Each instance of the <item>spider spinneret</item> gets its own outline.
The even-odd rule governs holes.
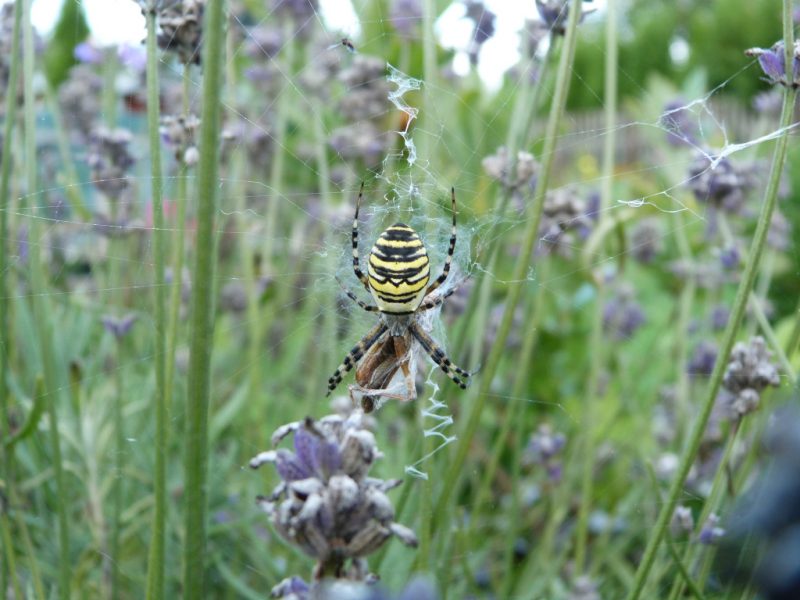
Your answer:
[[[418,318],[420,313],[437,307],[456,290],[457,285],[442,293],[436,293],[449,275],[456,242],[456,207],[455,190],[451,187],[452,227],[448,250],[441,275],[430,286],[430,268],[426,247],[414,229],[402,223],[391,224],[378,238],[369,255],[367,275],[360,268],[358,246],[358,215],[364,187],[362,182],[356,206],[352,230],[353,269],[356,276],[375,301],[375,305],[370,305],[360,300],[350,291],[345,289],[347,296],[367,312],[380,312],[380,320],[352,349],[328,381],[328,396],[338,385],[344,376],[367,354],[367,358],[356,371],[356,379],[362,392],[370,391],[369,385],[378,382],[387,386],[398,370],[402,370],[406,382],[407,396],[399,398],[410,401],[417,396],[409,367],[411,343],[415,340],[448,377],[462,389],[466,388],[471,374],[455,365],[421,325]],[[362,404],[368,413],[374,406],[374,395],[366,397]],[[378,389],[382,395],[399,397]]]

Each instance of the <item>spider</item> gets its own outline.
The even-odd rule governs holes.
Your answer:
[[[375,306],[359,300],[350,290],[344,289],[348,297],[366,311],[380,313],[379,321],[350,351],[328,381],[328,395],[338,386],[345,374],[364,358],[355,373],[362,392],[366,386],[371,391],[389,384],[399,368],[404,373],[409,401],[416,396],[414,384],[409,371],[410,349],[415,340],[454,383],[465,390],[472,375],[454,364],[420,324],[420,314],[440,305],[457,290],[457,285],[443,293],[435,293],[448,277],[456,244],[456,201],[454,188],[451,188],[452,228],[448,251],[442,273],[430,286],[430,271],[427,251],[418,234],[410,227],[402,223],[391,225],[379,237],[369,254],[367,274],[362,273],[359,263],[358,238],[358,218],[364,187],[363,182],[358,196],[352,230],[353,272],[375,301]],[[373,395],[362,402],[367,412],[371,411]]]

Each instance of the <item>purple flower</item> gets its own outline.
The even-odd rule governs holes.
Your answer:
[[[392,25],[400,36],[408,40],[416,37],[419,22],[421,23],[423,16],[422,4],[420,0],[394,0],[391,6],[389,20]]]
[[[734,246],[730,246],[720,251],[719,258],[723,268],[727,270],[732,270],[737,268],[741,263],[739,249]]]
[[[725,534],[725,529],[718,526],[719,520],[720,520],[717,514],[711,513],[698,535],[698,540],[701,544],[708,545],[716,544]]]
[[[604,330],[617,340],[624,340],[630,338],[641,325],[646,321],[644,312],[641,306],[635,299],[633,289],[628,286],[622,286],[606,304],[603,311],[603,322]]]
[[[102,321],[104,328],[118,340],[127,335],[138,318],[136,314],[131,313],[120,318],[118,318],[111,316],[103,316]]]
[[[84,41],[75,46],[73,53],[75,59],[84,64],[101,64],[104,58],[102,50],[93,45],[89,42]]]
[[[710,376],[713,370],[717,357],[718,352],[716,344],[712,341],[702,340],[695,347],[687,366],[687,373],[691,376]]]
[[[144,72],[146,67],[146,51],[140,46],[128,44],[121,44],[118,49],[118,58],[121,64],[134,71],[139,72]]]
[[[697,128],[691,117],[692,114],[690,110],[686,108],[686,103],[680,99],[668,103],[664,108],[664,112],[661,117],[661,123],[667,130],[667,142],[674,146],[695,145],[696,139]]]
[[[536,8],[541,19],[554,35],[564,35],[566,31],[566,27],[569,11],[569,4],[568,0],[536,0]],[[582,10],[580,20],[582,21],[584,17],[596,9],[592,8],[587,10]]]
[[[772,84],[779,84],[785,87],[790,87],[795,88],[800,87],[800,43],[796,42],[792,53],[793,57],[791,78],[787,76],[785,61],[785,47],[783,41],[777,41],[770,49],[756,48],[751,48],[745,51],[746,56],[757,57],[761,68],[765,75],[768,82]]]

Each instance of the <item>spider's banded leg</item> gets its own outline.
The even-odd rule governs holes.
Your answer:
[[[354,302],[363,309],[368,312],[378,312],[381,310],[376,306],[370,305],[357,298],[354,293],[347,289],[337,277],[337,281],[340,285],[345,294]]]
[[[423,311],[432,309],[444,303],[445,300],[454,293],[456,292],[460,285],[460,282],[443,294],[439,295],[432,299],[425,299],[420,305],[418,309],[419,311]]]
[[[450,270],[455,248],[457,232],[456,225],[456,203],[454,187],[451,187],[452,222],[452,227],[451,234],[447,256],[446,255],[443,271],[439,277],[428,287],[425,294],[426,296],[438,288],[441,284],[445,282],[448,276]]]
[[[353,266],[355,275],[369,292],[369,284],[367,276],[361,271],[359,263],[358,238],[358,221],[360,204],[363,196],[364,183],[362,181],[357,201],[352,228],[352,246]]]
[[[446,373],[448,377],[462,389],[466,389],[468,380],[471,374],[452,363],[452,362],[441,349],[435,341],[425,332],[421,329],[417,323],[413,323],[409,325],[409,329],[414,336],[420,343],[425,351],[438,366]]]
[[[343,376],[353,368],[353,367],[387,330],[387,326],[382,321],[368,332],[351,350],[346,356],[343,361],[328,381],[328,386],[327,397],[335,389],[342,380]]]

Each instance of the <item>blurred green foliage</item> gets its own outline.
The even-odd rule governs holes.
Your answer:
[[[743,103],[749,103],[755,94],[766,89],[766,84],[755,77],[731,77],[753,61],[744,55],[744,50],[753,46],[768,47],[781,37],[781,2],[777,0],[759,0],[750,2],[739,0],[720,0],[704,2],[657,0],[637,3],[626,2],[622,10],[624,20],[621,25],[619,56],[622,69],[619,74],[619,94],[621,99],[640,96],[645,92],[648,78],[657,73],[669,78],[679,87],[690,74],[698,70],[706,73],[710,90],[726,83],[723,93],[738,97]],[[570,91],[569,109],[601,108],[603,96],[605,28],[603,18],[591,20],[583,26],[577,47],[574,69],[579,78]],[[672,44],[679,44],[685,41],[688,54],[684,60],[673,60],[670,51]]]
[[[49,40],[44,55],[44,70],[48,81],[51,86],[56,87],[66,79],[69,69],[78,62],[74,56],[74,48],[88,37],[90,32],[86,19],[82,2],[78,0],[66,0],[62,7],[60,15],[52,36]]]

